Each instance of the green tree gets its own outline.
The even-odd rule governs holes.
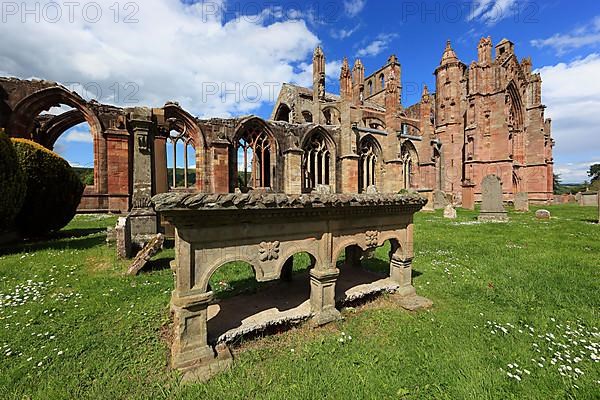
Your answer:
[[[593,164],[592,166],[591,164],[589,171],[587,172],[589,177],[591,178],[591,183],[593,183],[599,180],[600,180],[600,164]]]
[[[560,175],[558,174],[553,174],[553,190],[554,194],[563,194],[564,192],[561,182]]]

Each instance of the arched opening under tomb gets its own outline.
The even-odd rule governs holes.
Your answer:
[[[323,129],[317,128],[308,133],[303,140],[302,147],[303,152],[302,159],[303,192],[309,192],[315,189],[319,185],[334,187],[335,173],[335,162],[336,158],[335,149],[335,143],[329,134]]]
[[[278,121],[291,122],[290,119],[291,110],[289,106],[287,104],[283,103],[282,102],[277,109],[275,116],[275,120]]]
[[[277,157],[277,144],[272,134],[263,121],[257,118],[253,118],[243,123],[238,130],[235,136],[233,148],[233,153],[234,157],[230,171],[230,181],[232,184],[232,191],[236,188],[245,191],[252,189],[271,189],[275,187],[275,181]]]
[[[301,252],[290,255],[281,265],[280,279],[268,282],[256,282],[253,266],[245,262],[237,261],[224,264],[215,270],[211,276],[209,285],[219,302],[209,306],[207,318],[208,339],[211,344],[222,343],[235,344],[242,340],[273,332],[280,332],[309,318],[311,313],[310,302],[310,279],[309,272],[315,265],[315,259],[310,253]]]
[[[359,154],[359,173],[358,180],[359,188],[359,193],[365,193],[370,186],[376,186],[381,180],[381,173],[382,151],[380,146],[376,139],[371,135],[367,135],[360,140],[358,148]]]
[[[336,283],[335,298],[338,306],[356,303],[382,293],[392,291],[399,285],[390,279],[390,263],[394,254],[401,255],[401,246],[396,238],[385,239],[378,247],[377,237],[371,236],[364,248],[356,242],[350,242],[342,245],[336,259],[336,265],[340,272]]]

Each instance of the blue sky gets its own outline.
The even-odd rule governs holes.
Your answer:
[[[476,58],[476,45],[482,36],[491,36],[494,44],[506,37],[514,42],[517,57],[532,56],[533,67],[542,73],[544,102],[548,107],[547,116],[553,118],[553,135],[556,140],[555,169],[567,181],[582,181],[589,165],[600,160],[600,3],[593,1],[572,2],[563,0],[535,1],[496,0],[456,1],[402,1],[350,0],[328,1],[255,1],[215,0],[200,2],[172,0],[147,0],[114,16],[111,7],[115,1],[98,1],[104,12],[102,20],[92,21],[76,13],[76,21],[25,21],[9,16],[0,27],[0,34],[6,38],[0,46],[0,73],[24,78],[35,77],[71,83],[73,89],[88,97],[123,106],[140,105],[160,106],[169,100],[178,101],[195,115],[203,117],[254,114],[268,118],[279,85],[284,81],[310,85],[312,48],[319,43],[324,49],[327,60],[327,90],[338,93],[339,66],[346,55],[352,63],[359,55],[368,74],[384,64],[390,54],[396,54],[402,66],[403,103],[406,107],[418,101],[424,83],[435,91],[433,72],[439,63],[446,41],[450,40],[460,59],[467,64]],[[92,165],[91,139],[87,139],[83,125],[62,136],[56,149],[74,164]]]

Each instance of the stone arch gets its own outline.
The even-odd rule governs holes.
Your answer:
[[[278,107],[275,116],[274,120],[276,121],[293,122],[290,120],[291,114],[291,109],[287,104],[283,103],[281,103]]]
[[[42,112],[61,105],[67,105],[80,112],[70,114],[56,121],[53,145],[60,136],[82,116],[89,126],[93,140],[94,154],[94,179],[93,192],[104,194],[108,193],[107,141],[103,134],[103,127],[97,115],[87,102],[77,94],[61,86],[52,86],[38,91],[22,99],[16,104],[8,122],[7,129],[8,136],[21,137],[37,141],[42,138],[35,138],[34,131],[36,119]],[[48,139],[43,140],[48,144]]]
[[[311,112],[307,110],[303,110],[305,111],[302,111],[302,115],[304,120],[304,122],[308,123],[312,123],[313,121],[313,116]]]
[[[359,163],[358,192],[365,192],[369,186],[376,186],[381,180],[381,167],[383,160],[382,149],[378,141],[371,135],[365,135],[359,142],[358,148],[359,158]]]
[[[51,120],[44,124],[43,130],[36,139],[37,142],[52,150],[57,140],[64,132],[73,127],[86,121],[84,114],[80,110],[72,109],[59,115],[54,116]]]
[[[42,112],[56,106],[63,104],[78,110],[83,114],[85,120],[89,125],[93,136],[102,134],[102,126],[97,116],[89,106],[87,102],[77,94],[69,91],[60,85],[40,90],[26,97],[17,103],[10,117],[7,127],[7,132],[10,136],[34,139],[32,135],[36,117]]]
[[[302,190],[306,192],[315,189],[318,184],[324,185],[328,185],[335,189],[336,165],[337,154],[335,142],[327,130],[320,126],[316,126],[307,132],[302,139],[301,143],[301,147],[303,151],[301,167],[302,179]]]
[[[179,142],[183,143],[184,149],[184,186],[188,188],[187,179],[189,162],[187,158],[187,148],[191,145],[195,153],[195,172],[196,178],[195,187],[197,191],[202,191],[206,188],[210,187],[210,177],[204,172],[208,170],[206,163],[208,163],[206,139],[205,134],[198,124],[195,118],[176,103],[167,103],[163,108],[165,121],[168,127],[165,137],[160,137],[155,141],[156,153],[156,167],[157,171],[167,168],[166,161],[166,153],[163,157],[161,152],[166,151],[166,142],[170,142],[172,146],[174,167],[173,170],[173,175],[170,179],[174,188],[176,183],[175,172],[178,157],[177,159],[176,147]],[[158,174],[157,177],[167,173],[165,171]],[[171,134],[172,131],[177,132],[176,136]]]
[[[290,280],[292,272],[293,263],[293,259],[295,255],[303,254],[307,254],[310,261],[309,270],[315,268],[315,267],[319,261],[318,257],[316,255],[316,249],[309,249],[292,247],[280,255],[280,263],[277,265],[276,270],[277,276],[284,280]]]
[[[204,270],[202,274],[195,283],[194,288],[195,290],[199,290],[206,293],[208,290],[210,279],[216,271],[227,264],[235,262],[241,262],[250,265],[253,271],[255,279],[260,282],[263,276],[264,278],[264,272],[256,262],[247,258],[241,257],[235,255],[231,255],[220,258],[210,266],[210,268]]]
[[[523,103],[521,97],[521,95],[513,79],[508,84],[506,89],[505,102],[507,122],[510,130],[519,132],[523,131],[524,123]]]
[[[277,188],[277,173],[276,169],[279,157],[279,145],[273,133],[264,120],[255,116],[242,120],[236,128],[230,154],[230,190],[233,191],[237,188],[243,189],[252,188]],[[244,163],[243,169],[238,169],[238,155],[240,155]],[[240,177],[238,170],[243,172]]]
[[[337,261],[345,250],[354,246],[362,252],[368,249],[367,248],[364,243],[364,240],[360,240],[356,237],[344,239],[334,242],[332,250],[332,259],[331,261],[332,265],[336,265]]]
[[[403,182],[402,189],[408,189],[414,188],[417,186],[419,174],[419,160],[418,153],[414,145],[410,140],[407,140],[402,143],[401,148],[401,157],[403,168],[403,177],[402,175]]]

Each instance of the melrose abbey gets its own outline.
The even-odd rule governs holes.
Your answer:
[[[0,125],[10,136],[30,138],[52,150],[59,136],[77,124],[88,122],[94,145],[94,184],[86,187],[80,210],[125,212],[149,207],[151,195],[172,191],[198,191],[216,193],[231,193],[255,189],[292,194],[311,193],[397,193],[403,190],[417,191],[432,203],[436,193],[442,192],[454,203],[470,209],[481,200],[481,185],[484,177],[493,174],[501,179],[504,202],[513,202],[517,193],[527,193],[530,202],[549,203],[553,196],[553,170],[551,121],[544,118],[540,75],[533,72],[530,58],[518,59],[512,42],[505,39],[494,45],[489,37],[480,39],[477,59],[468,65],[462,63],[448,41],[435,72],[435,93],[424,86],[420,102],[409,106],[401,104],[402,74],[400,62],[393,54],[379,70],[367,75],[359,59],[351,66],[345,58],[340,71],[340,95],[325,92],[325,54],[319,46],[313,53],[313,88],[284,84],[269,120],[254,117],[198,119],[172,101],[159,108],[142,107],[122,108],[86,100],[58,84],[46,81],[0,78]],[[183,183],[167,167],[167,143],[171,144],[173,160],[184,159],[184,165],[192,165],[195,157],[195,171],[185,171]],[[59,116],[43,112],[59,105],[71,106],[70,110]],[[196,182],[188,182],[188,172],[195,172]],[[193,158],[188,161],[188,148],[193,149]],[[177,153],[178,142],[187,150]]]

